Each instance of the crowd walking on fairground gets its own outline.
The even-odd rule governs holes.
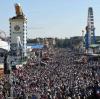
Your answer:
[[[75,55],[74,51],[70,49],[57,48],[53,49],[53,54],[48,54],[49,58],[50,59],[45,59],[41,58],[41,61],[47,64],[42,64],[36,59],[35,59],[32,57],[28,59],[26,64],[21,67],[20,68],[13,71],[13,86],[14,90],[13,91],[14,99],[100,99],[100,61],[94,61],[92,60],[85,64],[83,63],[75,63],[75,60],[77,60],[81,58],[81,56]],[[4,86],[5,81],[6,83],[6,79],[4,75],[3,79],[0,80],[0,99],[4,99],[6,92]]]

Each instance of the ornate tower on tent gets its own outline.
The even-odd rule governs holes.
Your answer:
[[[27,47],[26,49],[27,45],[26,47],[27,39],[27,19],[24,14],[20,5],[21,4],[15,4],[15,6],[16,16],[13,17],[9,19],[10,23],[10,49],[17,52],[18,46],[18,39],[17,41],[18,37],[20,38],[20,42],[22,49],[22,55],[25,56],[26,56],[26,51]]]

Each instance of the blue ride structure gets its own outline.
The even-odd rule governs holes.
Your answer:
[[[88,49],[89,49],[91,44],[96,44],[96,39],[95,32],[94,21],[93,8],[91,7],[88,8],[88,13],[87,24],[86,28],[85,41],[85,48]]]

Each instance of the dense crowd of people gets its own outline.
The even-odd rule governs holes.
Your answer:
[[[63,49],[57,48],[53,50],[53,53],[48,53],[48,57],[50,58],[44,58],[42,57],[40,61],[36,58],[34,57],[29,58],[27,61],[27,63],[22,66],[24,67],[19,67],[18,69],[14,70],[12,74],[13,76],[13,95],[15,98],[16,99],[100,99],[100,61],[94,61],[92,60],[86,63],[75,63],[75,60],[77,60],[81,58],[81,56],[79,55],[75,55],[75,54],[72,50],[68,49]],[[6,96],[7,92],[6,88],[4,88],[4,83],[7,82],[7,77],[2,77],[4,78],[0,80],[0,99],[4,99],[3,95],[4,96]],[[45,64],[41,64],[43,63],[47,63]]]

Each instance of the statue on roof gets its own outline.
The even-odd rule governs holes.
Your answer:
[[[22,15],[20,16],[24,16],[22,9],[20,5],[21,4],[16,3],[15,6],[16,15],[18,16]]]

